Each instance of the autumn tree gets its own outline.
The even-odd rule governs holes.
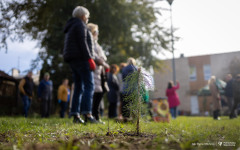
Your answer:
[[[7,45],[6,41],[10,39],[14,41],[22,41],[26,38],[38,41],[38,47],[41,49],[37,58],[32,62],[32,69],[35,69],[39,62],[42,62],[41,71],[42,75],[45,71],[50,72],[54,85],[56,91],[63,78],[67,78],[71,79],[71,71],[68,66],[64,63],[62,54],[64,42],[64,36],[63,29],[67,20],[71,18],[72,10],[79,5],[84,6],[90,10],[90,22],[98,24],[100,30],[99,41],[108,57],[108,61],[110,64],[115,63],[125,62],[128,56],[134,57],[143,62],[143,67],[149,67],[150,65],[157,66],[159,65],[159,60],[151,54],[154,51],[158,53],[163,51],[163,49],[168,49],[169,40],[169,31],[158,24],[156,15],[161,13],[160,11],[154,7],[155,0],[4,0],[0,2],[0,45],[1,49],[6,49]]]

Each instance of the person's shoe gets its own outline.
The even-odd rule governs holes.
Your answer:
[[[100,119],[96,121],[100,124],[105,124],[105,122],[104,122]]]
[[[91,115],[90,117],[86,115],[84,115],[85,119],[85,123],[89,122],[90,123],[98,123],[96,119]]]
[[[219,118],[220,114],[220,110],[216,110],[216,119],[214,120],[221,120],[220,116]]]
[[[84,120],[81,119],[80,116],[74,116],[73,123],[80,124],[84,124],[85,123]]]

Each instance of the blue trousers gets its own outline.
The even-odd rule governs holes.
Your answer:
[[[174,120],[177,116],[177,107],[172,107],[174,108],[170,108],[170,112],[173,119],[174,117]]]
[[[22,95],[23,107],[23,112],[25,117],[28,117],[28,113],[31,103],[31,101],[28,96],[24,95],[23,97]]]
[[[68,106],[68,102],[63,102],[62,100],[60,104],[61,106],[60,117],[63,118],[64,118],[65,114],[66,109],[67,111]]]
[[[80,115],[80,113],[83,114],[91,114],[92,112],[92,102],[94,90],[94,78],[93,73],[90,69],[90,67],[88,61],[84,61],[80,62],[72,62],[71,61],[70,66],[73,72],[74,86],[74,92],[72,101],[71,114],[72,115]]]

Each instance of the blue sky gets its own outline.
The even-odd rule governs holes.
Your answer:
[[[25,40],[24,43],[12,42],[9,41],[8,44],[8,50],[6,54],[6,51],[3,49],[1,49],[0,54],[0,70],[2,70],[6,72],[7,73],[11,74],[11,69],[14,68],[20,69],[21,73],[26,70],[30,68],[31,60],[35,59],[37,56],[39,50],[40,49],[36,48],[37,41],[33,41]]]
[[[182,38],[179,41],[175,43],[175,50],[176,48],[175,56],[179,57],[182,52],[186,56],[194,56],[199,55],[220,53],[231,52],[240,50],[240,22],[239,18],[240,12],[239,5],[240,7],[240,0],[174,0],[172,5],[173,11],[173,23],[174,27],[178,29],[175,34],[177,36]],[[30,68],[31,60],[36,58],[39,49],[35,47],[37,43],[36,41],[25,40],[24,43],[16,43],[8,42],[8,52],[6,55],[5,50],[0,50],[0,70],[10,73],[11,68],[18,68],[18,56],[20,59],[20,71],[22,72]],[[165,20],[164,25],[165,27],[169,27],[169,11],[163,11],[162,15],[159,19],[159,23]],[[159,2],[160,7],[169,8],[168,2],[164,1]],[[163,59],[171,58],[171,53],[166,53],[166,57],[160,54],[158,56]]]

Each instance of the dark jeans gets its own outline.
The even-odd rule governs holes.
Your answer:
[[[92,112],[93,118],[94,116],[96,120],[99,120],[100,104],[100,103],[104,94],[105,93],[102,92],[98,93],[94,93],[93,100]]]
[[[28,117],[28,113],[31,103],[31,101],[28,96],[24,95],[23,97],[22,95],[23,107],[23,112],[25,117]]]
[[[74,86],[74,92],[72,101],[71,114],[72,115],[80,115],[80,113],[83,114],[91,114],[92,108],[92,103],[94,88],[94,82],[93,73],[90,69],[89,63],[86,61],[82,61],[84,62],[72,62],[71,61],[70,66],[73,72]]]
[[[60,105],[61,105],[60,117],[63,118],[64,118],[65,114],[65,110],[66,111],[68,106],[68,102],[65,102],[61,101]]]
[[[109,118],[113,118],[117,117],[117,103],[109,103],[109,110],[108,114]]]
[[[227,111],[230,113],[233,107],[234,101],[233,97],[225,97],[227,98],[229,110]]]
[[[170,112],[173,119],[174,117],[174,120],[177,116],[177,107],[172,107],[174,108],[170,108]]]
[[[41,112],[41,116],[42,118],[46,118],[49,117],[50,113],[51,104],[51,100],[43,99],[41,99],[41,108],[42,108]]]
[[[121,94],[120,96],[122,104],[121,108],[122,114],[123,117],[128,118],[130,117],[130,112],[131,114],[129,106],[130,102],[130,101],[125,99],[125,97],[129,96],[125,94]]]
[[[230,116],[237,116],[236,109],[237,109],[239,104],[240,104],[240,97],[234,97],[234,103],[231,111]]]

